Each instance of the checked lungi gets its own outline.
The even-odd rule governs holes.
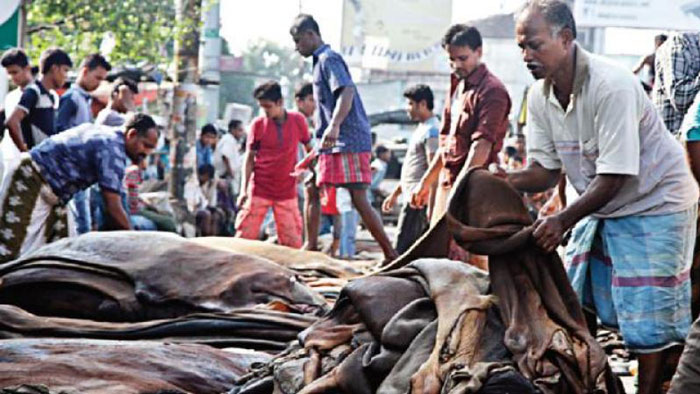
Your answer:
[[[345,186],[364,187],[368,187],[371,182],[372,175],[370,166],[371,152],[362,152],[360,153],[323,153],[319,155],[318,164],[317,182],[320,187],[326,184],[338,187]]]
[[[17,162],[7,168],[0,190],[0,264],[13,260],[48,243],[75,234],[71,229],[72,220],[69,220],[69,214],[63,205],[40,173],[39,169],[28,154],[23,154]]]
[[[584,308],[594,311],[604,325],[619,329],[629,350],[638,353],[653,353],[684,342],[691,324],[691,288],[690,275],[696,231],[697,206],[678,213],[650,216],[631,216],[618,218],[598,219],[590,217],[584,219],[576,225],[566,251],[565,262],[569,279]]]

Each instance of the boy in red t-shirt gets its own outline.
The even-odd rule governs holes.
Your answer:
[[[311,148],[309,131],[304,116],[284,109],[280,86],[277,82],[271,81],[256,87],[253,95],[265,113],[264,117],[257,118],[253,121],[247,141],[247,148],[244,160],[242,188],[237,204],[241,209],[236,218],[236,236],[248,239],[257,239],[261,225],[269,208],[273,209],[279,243],[291,247],[300,248],[302,244],[302,221],[298,206],[296,187],[297,179],[290,174],[294,171],[300,142],[308,152]]]

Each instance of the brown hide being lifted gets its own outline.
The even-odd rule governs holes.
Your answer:
[[[8,305],[0,305],[0,339],[40,337],[50,337],[125,340],[161,340],[173,343],[191,343],[206,344],[217,348],[236,347],[270,352],[284,350],[291,341],[295,340],[299,332],[309,327],[317,318],[301,314],[258,309],[239,309],[223,314],[205,313],[189,315],[177,318],[128,323],[100,322],[90,320],[36,316],[16,307]]]
[[[433,394],[500,393],[504,392],[577,394],[622,392],[608,366],[604,352],[587,330],[582,312],[557,254],[545,254],[531,242],[531,220],[518,193],[502,180],[483,170],[473,170],[458,180],[447,215],[386,271],[351,282],[347,285],[331,313],[299,335],[302,347],[275,360],[269,366],[244,377],[233,393],[292,393],[309,394],[332,393]],[[489,255],[489,275],[460,262],[420,258],[445,256],[450,235],[470,252]]]
[[[182,345],[152,342],[132,342],[84,340],[38,339],[0,340],[0,393],[13,393],[42,392],[54,394],[64,393],[103,394],[184,393],[212,394],[226,392],[252,363],[265,362],[270,356],[257,352],[237,350],[231,352],[212,348],[208,346],[190,344]],[[36,391],[29,391],[32,386]]]
[[[93,232],[74,238],[65,239],[45,246],[12,262],[0,266],[0,303],[15,305],[36,315],[66,317],[104,321],[138,321],[173,318],[193,313],[226,312],[236,309],[271,304],[273,308],[304,313],[318,313],[327,309],[324,299],[298,280],[294,272],[263,258],[208,248],[172,234],[155,232]]]

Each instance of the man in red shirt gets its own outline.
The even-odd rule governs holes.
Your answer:
[[[498,153],[501,149],[508,127],[508,117],[511,106],[511,100],[505,87],[499,79],[491,73],[481,61],[482,51],[482,39],[477,29],[471,26],[457,24],[451,26],[443,38],[442,44],[448,55],[452,70],[450,90],[445,106],[439,140],[439,149],[426,173],[412,195],[412,206],[419,208],[425,206],[428,200],[431,185],[438,181],[435,205],[431,219],[433,225],[446,210],[449,193],[459,174],[473,167],[483,167],[498,161]]]
[[[241,193],[238,199],[238,205],[241,209],[236,218],[236,236],[248,239],[257,239],[261,225],[269,208],[273,209],[279,243],[291,247],[300,248],[302,244],[302,221],[298,207],[296,187],[297,179],[290,175],[293,171],[296,163],[299,143],[304,144],[307,153],[310,149],[310,137],[305,117],[297,112],[285,111],[280,86],[277,82],[271,81],[256,87],[253,94],[259,105],[265,111],[265,116],[257,118],[253,121],[247,141],[247,149],[245,153]]]

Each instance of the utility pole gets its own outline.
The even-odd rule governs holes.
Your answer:
[[[206,0],[202,14],[202,36],[201,45],[199,49],[199,64],[200,74],[199,83],[201,90],[206,118],[206,123],[213,123],[219,116],[220,84],[220,67],[221,49],[220,26],[220,4],[219,0]]]
[[[201,0],[175,0],[177,32],[175,43],[175,83],[174,87],[170,137],[171,166],[172,170],[169,188],[171,198],[184,202],[184,187],[186,179],[192,176],[196,176],[196,156],[194,146],[196,138],[196,95],[197,91],[198,67],[199,29]]]

